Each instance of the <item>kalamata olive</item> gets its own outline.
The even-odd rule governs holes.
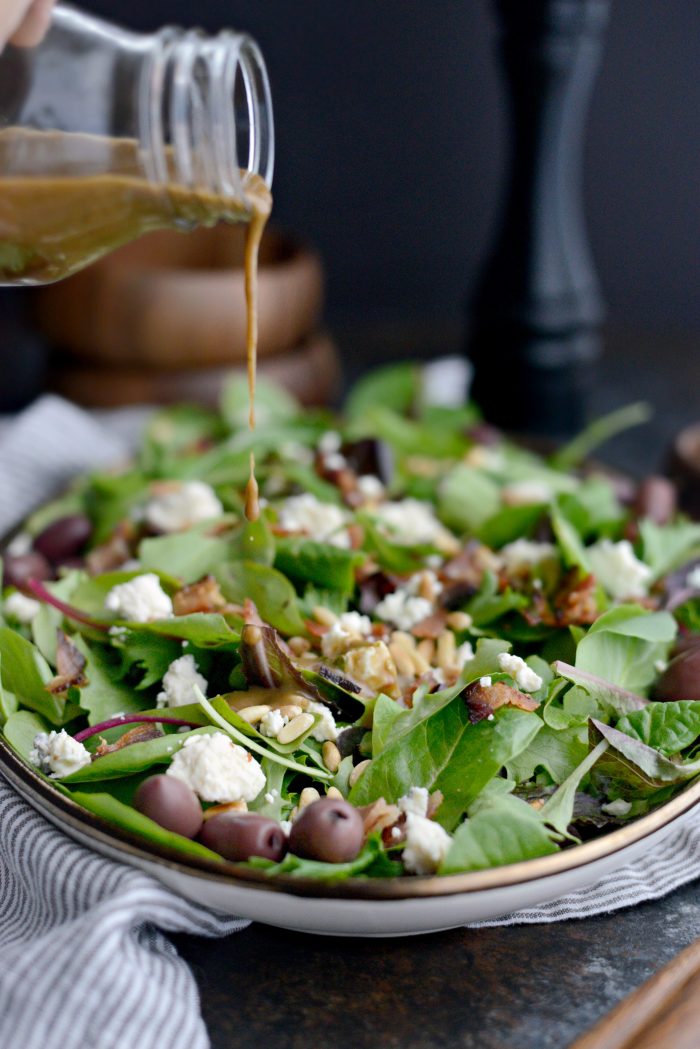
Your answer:
[[[687,648],[672,659],[654,687],[653,698],[658,701],[693,700],[700,700],[700,646],[696,645]]]
[[[187,784],[173,776],[163,774],[150,776],[139,785],[134,797],[134,807],[140,812],[168,830],[192,839],[199,833],[203,820],[201,805],[195,793]]]
[[[275,820],[253,813],[246,813],[231,811],[215,816],[205,821],[199,836],[200,842],[230,861],[244,862],[254,855],[277,861],[283,858],[287,850],[287,838],[281,826]]]
[[[21,555],[3,555],[3,585],[14,586],[20,589],[26,589],[29,579],[45,580],[53,578],[53,571],[47,559],[40,553],[34,551]]]
[[[343,799],[323,798],[304,808],[292,826],[289,842],[290,851],[300,857],[332,863],[341,863],[353,860],[361,850],[364,838],[364,825],[361,813],[352,805]]]
[[[80,553],[86,545],[92,533],[92,525],[90,519],[84,514],[77,513],[58,518],[41,531],[34,541],[34,548],[52,562],[68,558]]]
[[[676,486],[668,478],[658,475],[650,475],[639,484],[634,501],[633,510],[637,516],[647,518],[660,525],[667,523],[675,514],[677,499]]]

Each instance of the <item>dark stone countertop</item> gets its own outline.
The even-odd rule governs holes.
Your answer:
[[[662,900],[590,919],[545,925],[467,929],[408,939],[362,940],[312,937],[255,925],[220,942],[180,936],[174,941],[195,972],[214,1049],[361,1049],[378,1046],[410,1049],[562,1049],[700,933],[700,899],[695,882]],[[647,336],[610,337],[608,351],[598,367],[592,409],[599,413],[639,398],[649,400],[657,410],[653,422],[616,440],[604,455],[613,464],[641,475],[657,468],[675,431],[700,416],[700,360],[693,337]],[[349,374],[357,374],[368,360],[403,356],[409,345],[414,356],[435,354],[457,346],[453,332],[428,341],[418,333],[395,332],[378,337],[356,335],[344,342]]]

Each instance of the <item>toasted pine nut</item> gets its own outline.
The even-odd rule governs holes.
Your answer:
[[[418,587],[418,595],[432,602],[435,597],[435,591],[433,577],[429,572],[425,571],[421,573],[421,575]]]
[[[210,807],[203,812],[203,820],[205,821],[226,812],[248,812],[248,807],[246,801],[242,800],[233,802],[218,804]]]
[[[472,626],[473,621],[471,616],[465,612],[461,611],[455,611],[448,614],[446,620],[449,627],[455,631],[460,631],[468,629]]]
[[[261,628],[254,624],[247,624],[243,629],[242,638],[246,644],[255,645],[261,642],[263,637]]]
[[[333,786],[328,786],[326,793],[326,797],[337,799],[343,799],[342,793],[337,787]]]
[[[277,735],[277,741],[282,744],[291,743],[302,735],[313,726],[315,720],[313,715],[306,713],[300,713],[286,724]]]
[[[435,644],[433,640],[427,638],[420,641],[417,646],[417,651],[423,659],[425,659],[427,663],[431,664],[433,662],[435,655]]]
[[[337,620],[337,616],[331,610],[324,606],[316,606],[313,610],[314,619],[320,624],[331,627]]]
[[[411,655],[414,668],[414,673],[419,676],[420,676],[430,671],[431,667],[427,660],[422,656],[420,652],[416,649]]]
[[[306,787],[301,792],[298,805],[299,811],[303,810],[307,806],[320,799],[321,795],[317,789],[313,787]]]
[[[289,703],[298,707],[304,710],[308,708],[309,702],[308,698],[298,693],[289,693],[287,698]]]
[[[333,741],[327,740],[322,747],[322,758],[327,769],[332,772],[336,772],[341,762],[341,755],[337,746]]]
[[[411,653],[399,642],[392,641],[389,646],[389,650],[393,658],[399,673],[404,676],[413,676],[414,672],[414,667]]]
[[[461,548],[460,542],[453,536],[446,532],[438,535],[434,544],[438,551],[444,555],[450,556],[454,556],[460,552]]]
[[[311,648],[310,642],[306,638],[299,636],[294,636],[288,640],[288,646],[295,655],[302,656],[306,654]]]
[[[239,711],[239,716],[248,723],[252,725],[258,724],[271,709],[270,705],[262,704],[260,705],[253,705]]]
[[[444,631],[437,639],[436,661],[438,666],[443,669],[456,663],[456,645],[455,636],[452,631]]]
[[[349,786],[353,787],[366,770],[371,764],[371,759],[365,759],[355,766],[350,774],[348,781]]]
[[[277,708],[280,714],[287,717],[290,721],[300,715],[302,712],[301,706],[294,704],[285,704]]]
[[[391,640],[403,645],[407,650],[412,651],[416,648],[416,641],[412,634],[402,631],[394,631],[391,636]]]

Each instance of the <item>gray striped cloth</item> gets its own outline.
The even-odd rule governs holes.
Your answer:
[[[222,936],[243,928],[246,922],[218,915],[181,898],[144,873],[93,854],[64,835],[26,804],[0,775],[0,1045],[29,1049],[162,1049],[204,1049],[209,1043],[200,1013],[195,980],[162,931]],[[19,521],[41,501],[56,493],[76,473],[125,458],[132,448],[145,414],[140,411],[88,414],[55,397],[44,397],[17,419],[0,424],[0,535]],[[481,925],[551,922],[606,912],[662,896],[700,875],[700,819],[694,818],[632,866],[605,877],[598,885],[553,902]]]

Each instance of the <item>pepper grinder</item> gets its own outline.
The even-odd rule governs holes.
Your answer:
[[[602,300],[586,237],[581,194],[584,127],[593,84],[600,63],[603,36],[610,10],[607,0],[496,0],[501,29],[500,54],[508,91],[512,125],[510,166],[499,231],[473,298],[468,353],[475,365],[474,396],[490,421],[512,430],[563,436],[577,429],[585,419],[587,393],[601,348]]]

